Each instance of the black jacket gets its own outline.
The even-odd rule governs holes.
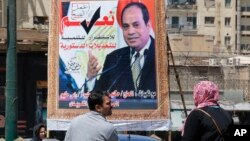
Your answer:
[[[193,110],[189,115],[186,120],[184,130],[184,134],[182,138],[182,141],[222,141],[221,135],[219,133],[216,127],[211,118],[201,111],[197,110]],[[227,134],[228,134],[229,127],[233,125],[233,121],[229,113],[220,107],[218,106],[214,107],[212,106],[208,106],[203,108],[202,109],[211,115],[217,124],[221,131],[225,140],[226,141],[228,140]]]

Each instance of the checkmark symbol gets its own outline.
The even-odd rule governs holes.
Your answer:
[[[87,35],[95,23],[100,17],[100,8],[102,7],[99,7],[95,12],[92,18],[91,19],[89,24],[87,24],[86,18],[85,20],[81,22],[82,27],[84,28],[87,33]]]

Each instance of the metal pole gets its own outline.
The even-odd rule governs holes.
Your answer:
[[[17,115],[18,113],[17,108],[18,104],[17,89],[17,66],[16,41],[16,0],[8,0],[7,9],[7,45],[6,66],[6,105],[5,114],[6,118],[5,129],[5,137],[6,141],[12,141],[16,139],[17,137]]]

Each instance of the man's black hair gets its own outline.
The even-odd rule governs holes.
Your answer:
[[[142,15],[143,15],[143,19],[146,25],[148,23],[149,19],[149,13],[147,8],[143,3],[137,2],[132,2],[128,4],[123,8],[121,15],[121,20],[123,24],[123,15],[125,10],[130,7],[135,6],[141,9]]]
[[[109,93],[105,91],[91,91],[89,96],[88,99],[88,105],[90,110],[93,111],[95,110],[95,105],[102,105],[103,103],[103,97],[105,96],[109,96]]]

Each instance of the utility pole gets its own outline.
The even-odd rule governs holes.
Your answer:
[[[16,43],[16,0],[8,0],[7,9],[7,45],[6,66],[6,104],[5,115],[6,119],[5,124],[5,137],[6,141],[12,141],[16,139],[17,137],[17,118],[18,112],[17,107],[18,103],[17,90],[17,64]]]

